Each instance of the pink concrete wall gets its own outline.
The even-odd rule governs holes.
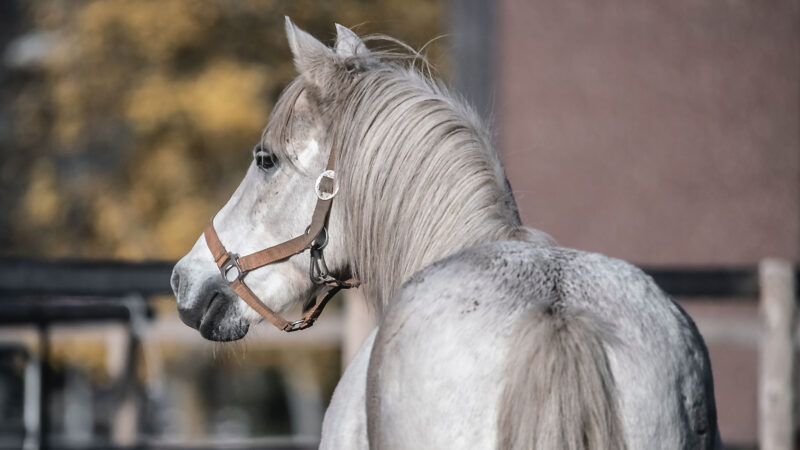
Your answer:
[[[800,245],[800,2],[787,0],[764,2],[709,0],[636,1],[502,0],[497,4],[497,42],[496,111],[501,150],[525,223],[548,232],[562,245],[608,254],[642,264],[719,264],[752,263],[767,255],[798,259]],[[727,443],[750,445],[757,441],[757,309],[755,304],[733,306],[716,303],[685,304],[702,332],[711,352],[721,433]]]
[[[547,231],[563,245],[606,253],[641,263],[750,263],[765,255],[797,258],[800,247],[800,161],[798,149],[798,119],[800,52],[798,33],[798,1],[759,2],[678,0],[661,2],[621,1],[503,0],[498,4],[499,67],[496,85],[500,143],[525,223]]]

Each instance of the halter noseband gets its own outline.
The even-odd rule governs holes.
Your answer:
[[[315,189],[318,198],[313,214],[311,223],[303,234],[277,245],[243,256],[228,251],[220,241],[213,224],[213,218],[205,228],[204,237],[223,278],[242,300],[263,317],[279,329],[288,332],[298,331],[311,327],[319,316],[327,303],[339,290],[359,286],[356,280],[340,280],[329,274],[322,252],[328,241],[327,224],[333,199],[338,189],[334,173],[336,146],[331,149],[326,169],[317,179]],[[284,260],[310,249],[311,261],[309,276],[312,282],[326,287],[317,297],[312,307],[305,312],[300,320],[292,322],[285,320],[263,303],[245,283],[244,278],[252,270]]]

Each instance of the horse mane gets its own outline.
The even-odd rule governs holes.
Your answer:
[[[544,234],[522,226],[516,203],[488,130],[476,113],[464,100],[415,66],[420,53],[404,58],[399,52],[371,51],[368,55],[341,60],[341,70],[333,73],[323,86],[329,86],[334,93],[321,108],[331,125],[328,137],[339,150],[336,166],[340,189],[333,209],[339,208],[343,220],[346,255],[353,275],[363,282],[368,300],[380,314],[400,285],[418,270],[437,260],[467,247],[490,241],[504,240],[547,241]],[[285,137],[291,121],[291,106],[307,87],[299,76],[285,91],[275,108],[270,124],[273,142],[289,142]],[[292,160],[288,150],[279,145],[274,148],[281,160]]]

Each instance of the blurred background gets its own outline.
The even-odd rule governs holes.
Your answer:
[[[212,344],[178,321],[167,283],[170,264],[189,250],[208,218],[224,203],[241,179],[277,96],[295,75],[283,29],[284,15],[326,43],[333,43],[335,21],[363,34],[383,32],[418,48],[438,37],[425,50],[438,74],[466,96],[492,125],[525,223],[549,233],[562,245],[606,253],[644,266],[693,315],[711,351],[722,439],[736,448],[755,448],[759,434],[758,403],[760,325],[758,263],[768,257],[779,258],[794,270],[800,247],[800,4],[792,0],[768,2],[710,1],[404,0],[280,1],[255,0],[7,0],[0,3],[0,448],[101,448],[107,446],[314,448],[324,410],[341,371],[371,323],[356,294],[326,313],[315,328],[287,336],[261,326],[237,344]]]

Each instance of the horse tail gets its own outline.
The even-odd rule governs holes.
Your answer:
[[[557,302],[551,302],[525,312],[515,325],[505,369],[506,384],[499,404],[498,449],[561,449],[570,450],[593,449],[626,449],[624,435],[617,404],[615,384],[604,345],[613,342],[615,338],[601,323],[586,312],[573,310]]]

